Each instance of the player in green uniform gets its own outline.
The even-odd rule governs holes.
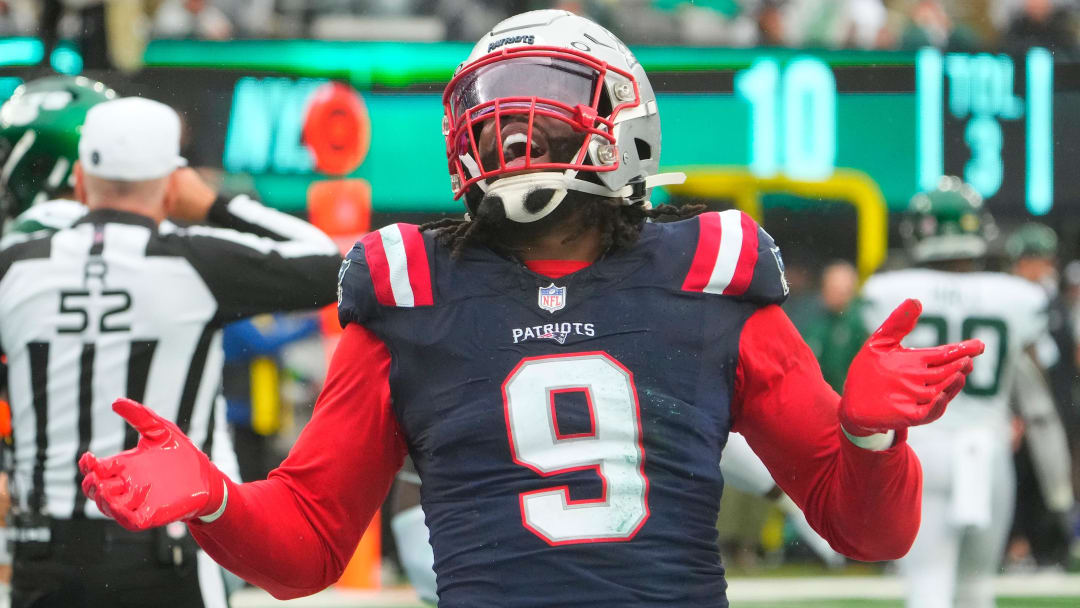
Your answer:
[[[0,108],[0,221],[3,225],[3,232],[31,232],[43,229],[55,230],[67,227],[85,213],[85,208],[73,198],[72,167],[78,156],[77,148],[82,125],[88,110],[98,103],[116,97],[116,93],[104,84],[79,76],[50,76],[22,84]]]

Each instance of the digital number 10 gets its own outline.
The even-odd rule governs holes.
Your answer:
[[[787,176],[795,179],[820,180],[830,177],[834,171],[836,156],[836,84],[832,71],[824,62],[814,57],[802,56],[791,61],[781,70],[778,61],[773,58],[758,59],[749,68],[736,73],[734,84],[736,94],[750,105],[750,171],[760,177],[771,177],[782,171]]]

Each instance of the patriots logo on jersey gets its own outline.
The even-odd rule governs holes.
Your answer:
[[[564,308],[566,304],[567,287],[558,287],[553,283],[546,287],[539,287],[538,298],[538,306],[542,309],[547,311],[553,313]]]
[[[538,339],[549,339],[554,340],[560,344],[564,344],[567,338],[568,333],[562,332],[547,332],[537,336]]]

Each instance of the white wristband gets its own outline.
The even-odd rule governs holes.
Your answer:
[[[224,492],[222,502],[219,508],[214,512],[208,515],[198,517],[199,520],[204,523],[210,523],[222,516],[226,508],[228,496],[228,487],[223,479]]]
[[[841,424],[841,428],[845,436],[855,445],[860,448],[872,451],[883,451],[892,447],[895,441],[896,434],[895,430],[890,430],[884,433],[877,433],[866,436],[857,436],[850,434]]]

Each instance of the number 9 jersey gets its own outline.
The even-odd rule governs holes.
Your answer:
[[[732,211],[674,224],[647,224],[637,246],[558,279],[542,276],[485,249],[471,248],[458,260],[414,226],[397,223],[370,234],[347,256],[341,275],[340,320],[361,323],[385,342],[394,360],[389,384],[397,417],[422,480],[422,501],[434,549],[442,604],[457,605],[507,605],[506,590],[517,587],[524,598],[549,598],[548,605],[567,605],[555,595],[589,576],[635,588],[627,598],[675,599],[660,581],[679,581],[681,592],[705,595],[713,606],[725,591],[715,543],[715,519],[722,486],[718,464],[730,424],[730,405],[741,325],[762,303],[781,301],[785,294],[771,240],[747,215]],[[612,601],[612,589],[595,586],[579,590],[593,606]],[[699,222],[708,231],[700,260],[694,260]],[[567,552],[587,556],[591,572],[583,572]],[[680,547],[679,557],[661,552],[673,545]],[[626,574],[647,564],[651,574]]]
[[[933,425],[933,430],[956,429],[986,425],[1000,429],[1007,425],[1010,417],[1008,399],[1015,376],[1016,362],[1026,349],[1046,334],[1048,298],[1043,289],[1021,278],[998,272],[953,272],[919,268],[880,273],[871,277],[864,286],[862,294],[866,302],[864,316],[866,327],[874,327],[887,317],[890,311],[907,297],[921,299],[924,311],[916,328],[903,342],[906,347],[927,347],[970,338],[980,339],[987,345],[984,354],[975,359],[974,367],[961,394],[955,398],[940,420]]]
[[[723,483],[719,462],[729,431],[741,432],[779,486],[803,509],[809,523],[840,552],[865,561],[895,559],[908,551],[918,528],[921,469],[900,428],[891,446],[867,450],[844,438],[838,416],[839,397],[824,381],[811,352],[777,304],[787,294],[780,258],[770,236],[737,210],[672,223],[644,225],[638,243],[592,263],[553,261],[523,265],[476,246],[457,257],[416,226],[396,223],[369,234],[348,254],[339,271],[339,317],[344,327],[313,414],[284,462],[264,481],[237,485],[226,479],[227,505],[213,522],[189,522],[193,536],[218,563],[283,600],[317,592],[337,580],[408,452],[421,478],[421,502],[431,534],[440,607],[669,606],[724,608],[726,585],[716,543],[715,525]]]
[[[390,225],[366,236],[347,257],[339,274],[339,316],[348,336],[358,336],[357,323],[386,346],[393,416],[422,480],[421,499],[432,540],[441,606],[564,606],[635,605],[726,606],[724,573],[716,546],[716,520],[723,481],[718,464],[730,430],[743,429],[782,487],[807,509],[808,516],[848,553],[869,557],[862,518],[844,512],[864,495],[881,496],[892,521],[907,521],[919,468],[902,439],[894,449],[874,453],[841,441],[836,411],[838,398],[824,382],[810,352],[776,304],[786,296],[782,261],[771,237],[745,214],[730,210],[680,222],[645,225],[637,245],[554,279],[477,246],[457,257],[412,225]],[[307,438],[301,437],[284,469],[301,469]],[[320,411],[304,433],[324,445],[331,428],[312,430]],[[872,490],[847,483],[857,479],[878,485]],[[323,496],[304,499],[318,505]]]

